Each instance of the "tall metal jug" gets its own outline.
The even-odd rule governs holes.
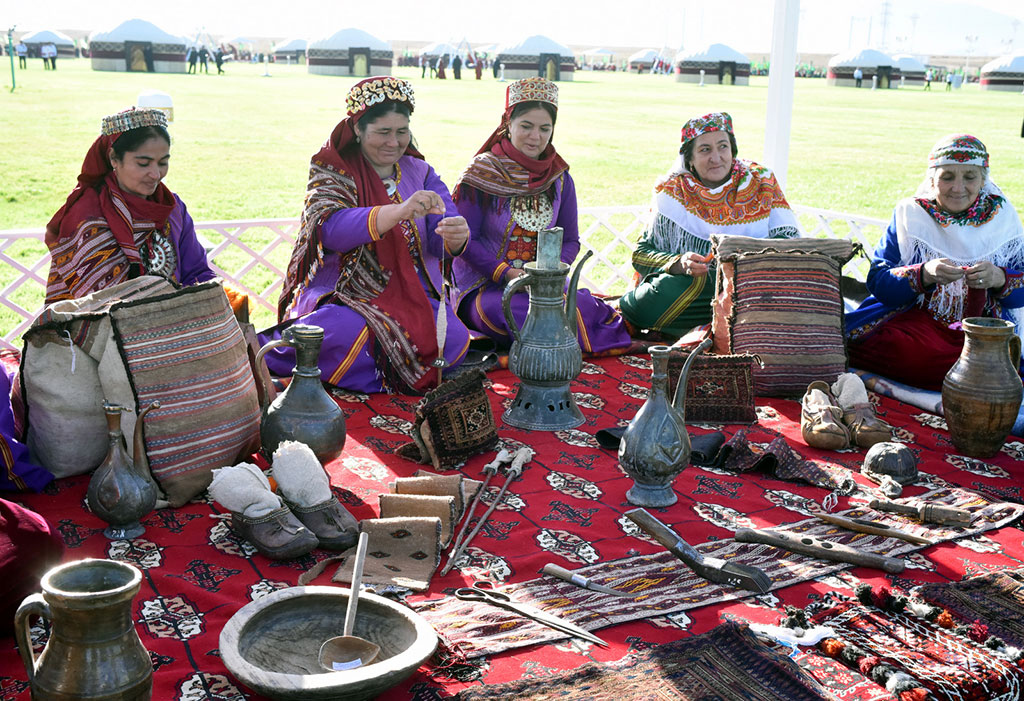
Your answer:
[[[38,701],[146,701],[152,697],[152,661],[136,631],[132,617],[132,601],[140,589],[142,573],[130,564],[104,559],[85,559],[62,564],[46,573],[41,581],[42,594],[32,594],[22,602],[15,616],[15,633],[19,652],[28,674],[32,698]],[[38,658],[34,657],[29,629],[30,618],[35,615],[49,620],[51,627],[49,640]]]
[[[635,481],[625,496],[630,503],[646,507],[664,507],[675,503],[678,499],[672,487],[675,478],[690,463],[691,447],[685,423],[685,408],[687,379],[691,366],[697,355],[711,345],[711,339],[707,339],[690,354],[682,367],[673,400],[669,398],[668,377],[668,363],[671,350],[668,346],[654,346],[649,349],[652,359],[652,383],[648,398],[627,427],[620,442],[618,456],[620,468]]]
[[[269,459],[280,443],[286,441],[298,441],[309,446],[322,464],[326,464],[341,455],[346,437],[345,415],[323,387],[320,378],[321,372],[318,366],[319,353],[324,337],[324,329],[315,325],[295,324],[283,330],[281,339],[268,342],[258,352],[254,363],[259,367],[265,353],[274,348],[287,345],[296,348],[296,362],[291,381],[286,390],[271,401],[265,387],[263,396],[260,434],[263,454]]]
[[[524,264],[525,274],[514,279],[503,291],[502,305],[505,318],[514,339],[509,354],[509,370],[521,380],[516,396],[501,418],[508,425],[534,430],[563,430],[580,425],[584,420],[568,386],[582,371],[582,353],[577,339],[576,308],[576,293],[582,266],[591,255],[591,250],[578,262],[565,292],[565,282],[570,266],[560,261],[563,230],[557,227],[538,232],[537,261]],[[511,296],[521,288],[529,285],[529,306],[526,320],[520,329],[511,312]]]

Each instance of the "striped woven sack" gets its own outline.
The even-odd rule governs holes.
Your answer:
[[[759,356],[764,366],[754,368],[754,390],[760,396],[801,396],[810,382],[820,380],[832,383],[848,366],[843,330],[843,301],[839,287],[842,267],[854,254],[854,243],[844,239],[756,239],[747,237],[712,235],[712,251],[718,263],[712,325],[715,354],[753,354]]]

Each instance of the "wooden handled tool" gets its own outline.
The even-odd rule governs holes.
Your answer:
[[[756,567],[713,557],[705,556],[685,541],[669,527],[641,507],[626,512],[625,516],[689,566],[697,575],[711,582],[738,587],[760,593],[767,593],[771,587],[771,580],[763,571]]]
[[[935,544],[932,540],[894,528],[888,525],[857,518],[851,518],[830,514],[817,514],[820,520],[857,532],[896,538],[917,544],[928,545]]]
[[[621,591],[595,582],[591,579],[553,563],[546,563],[542,570],[542,573],[552,576],[585,589],[606,594],[634,598],[641,594]]]
[[[912,516],[923,522],[955,527],[968,527],[976,516],[968,510],[953,507],[930,504],[912,505],[889,501],[874,500],[868,505],[873,509]]]
[[[735,534],[735,541],[766,544],[785,550],[821,559],[877,568],[896,575],[906,568],[903,560],[866,552],[844,545],[805,535],[772,530],[738,529]]]

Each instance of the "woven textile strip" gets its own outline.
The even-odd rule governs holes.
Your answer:
[[[715,603],[751,596],[751,592],[714,584],[696,575],[672,554],[663,552],[604,562],[574,570],[581,575],[620,591],[644,594],[632,599],[585,590],[553,578],[541,578],[499,589],[511,597],[567,619],[591,631],[611,625],[656,616],[662,616]],[[416,608],[449,642],[459,645],[469,658],[567,637],[545,626],[487,606],[448,597],[425,602]],[[1000,528],[1024,515],[1024,506],[994,501],[966,490],[952,487],[936,490],[921,497],[931,503],[955,506],[980,513],[969,529],[952,529],[940,526],[915,524],[896,514],[884,514],[862,507],[842,513],[849,518],[866,518],[940,542]],[[771,546],[745,543],[724,539],[695,546],[703,555],[759,567],[771,580],[773,590],[853,567],[787,552]],[[864,551],[897,557],[921,550],[925,547],[889,537],[856,533],[812,518],[787,526],[784,530],[855,547]],[[637,529],[634,535],[646,539]]]
[[[878,658],[913,678],[919,687],[930,691],[928,699],[938,701],[1017,701],[1024,686],[1024,670],[980,644],[912,615],[872,610],[854,601],[842,601],[810,617],[814,624],[834,628],[836,639],[847,645],[853,644],[868,654],[869,659]]]
[[[829,698],[827,694],[789,659],[759,642],[746,626],[730,621],[698,636],[673,642],[630,655],[619,662],[610,664],[589,663],[571,672],[463,691],[457,698],[461,701],[478,701],[516,699],[586,701],[638,701],[642,699],[678,699],[684,701],[807,701]]]
[[[168,295],[115,306],[111,311],[112,323],[140,410],[158,400],[162,406],[150,412],[145,420],[145,440],[151,471],[173,506],[180,506],[209,486],[212,469],[232,464],[254,450],[259,432],[260,410],[244,338],[221,286],[209,282]]]
[[[972,623],[977,620],[988,626],[991,635],[1001,638],[1009,645],[1024,648],[1024,569],[992,573],[951,584],[926,584],[918,591],[918,595],[930,604],[947,609],[955,615],[959,623]]]
[[[689,374],[686,389],[686,423],[753,423],[756,419],[753,374],[755,364],[761,363],[757,357],[749,354],[737,355],[720,355],[702,354],[695,359]],[[689,352],[673,352],[669,360],[669,386],[674,393],[682,366],[688,356]]]

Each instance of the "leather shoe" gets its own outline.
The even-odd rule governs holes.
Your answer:
[[[849,447],[851,440],[850,430],[843,423],[843,412],[837,405],[836,401],[828,384],[822,381],[815,381],[809,384],[801,403],[801,429],[802,437],[809,446],[826,450],[837,450]]]
[[[236,534],[253,544],[259,552],[271,559],[280,560],[296,558],[310,553],[318,544],[317,537],[292,514],[287,507],[281,507],[262,517],[250,518],[236,512],[231,512],[231,525]]]
[[[871,404],[857,404],[847,408],[843,413],[842,421],[849,429],[854,443],[861,448],[869,448],[878,443],[892,440],[892,429],[888,424],[877,418]]]
[[[306,528],[313,533],[322,548],[342,551],[354,546],[358,538],[358,525],[356,520],[339,502],[336,497],[333,496],[323,502],[309,507],[304,507],[285,501],[293,514]]]

